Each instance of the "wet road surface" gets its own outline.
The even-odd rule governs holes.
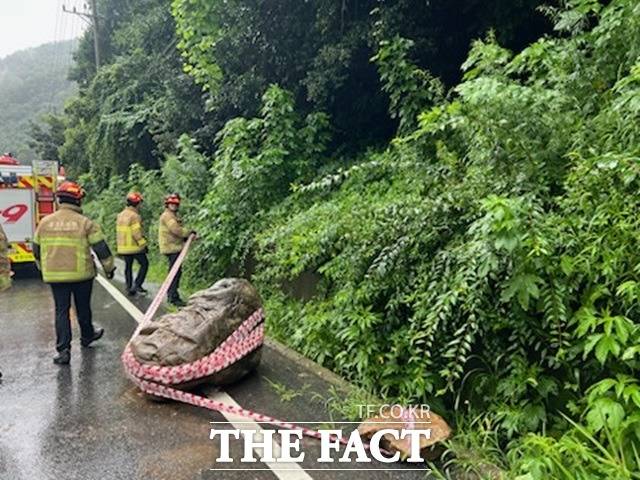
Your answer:
[[[242,443],[234,440],[231,444],[231,457],[237,461],[233,464],[216,464],[219,443],[209,440],[210,422],[217,422],[214,428],[232,428],[219,413],[171,402],[161,403],[149,401],[124,377],[119,357],[136,326],[135,320],[99,285],[95,284],[93,298],[94,324],[105,327],[106,336],[90,349],[80,349],[78,332],[75,324],[71,366],[59,367],[51,363],[54,352],[53,305],[49,288],[37,279],[22,275],[11,290],[0,294],[0,370],[4,374],[0,386],[0,480],[32,480],[155,479],[164,480],[219,479],[277,479],[277,475],[260,462],[250,464],[237,462],[242,455]],[[326,402],[336,385],[310,363],[298,362],[283,354],[276,348],[264,346],[261,367],[243,381],[224,390],[243,406],[292,422],[328,422],[331,416],[326,410]],[[319,464],[313,461],[319,454],[319,441],[306,438],[301,443],[307,459],[300,465],[309,471],[304,475],[280,471],[280,478],[347,479],[424,479],[424,472],[406,470],[407,464],[392,464],[391,468],[404,468],[406,471],[331,471],[332,464]],[[147,298],[135,300],[142,310],[151,300]],[[374,462],[365,468],[381,469],[391,467]],[[349,463],[348,468],[358,468],[359,464]],[[207,387],[204,393],[212,393],[215,389]],[[244,471],[224,470],[241,467]],[[325,425],[321,428],[341,428]]]

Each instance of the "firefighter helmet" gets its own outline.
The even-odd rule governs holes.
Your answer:
[[[82,187],[78,184],[74,182],[70,181],[63,181],[59,186],[56,192],[56,196],[60,199],[68,199],[73,201],[78,202],[85,196],[85,192]]]
[[[144,200],[142,195],[138,192],[131,192],[127,195],[126,199],[128,203],[132,205],[136,205],[140,204]]]
[[[169,205],[170,204],[180,205],[181,199],[180,195],[177,193],[173,193],[171,194],[166,196],[165,199],[165,206]]]

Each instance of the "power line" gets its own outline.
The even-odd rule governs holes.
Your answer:
[[[59,44],[61,42],[62,16],[62,0],[58,0],[57,4],[53,37],[54,52],[51,65],[50,86],[50,90],[49,99],[47,107],[47,111],[50,115],[53,113],[56,88],[55,79],[60,65],[62,61],[63,54]]]
[[[96,68],[96,72],[99,69],[101,62],[99,35],[99,17],[97,11],[97,0],[90,0],[91,7],[88,11],[86,4],[81,12],[75,4],[70,10],[63,4],[63,12],[74,15],[82,19],[92,26],[94,42],[94,52]]]
[[[66,4],[63,4],[62,7],[63,12],[66,13],[76,15],[81,18],[85,20],[88,24],[92,25],[93,15],[91,12],[79,10],[75,4],[69,9]]]
[[[77,41],[78,32],[81,27],[83,23],[82,18],[77,16],[73,16],[71,22],[71,29],[68,42],[69,48],[64,56],[64,61],[63,68],[65,72],[69,72],[72,62],[72,52],[74,51]],[[74,5],[77,4],[77,0],[74,0]]]

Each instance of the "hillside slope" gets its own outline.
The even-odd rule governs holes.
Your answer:
[[[0,128],[0,151],[11,151],[24,161],[33,159],[34,155],[27,145],[29,121],[37,119],[43,113],[62,109],[63,102],[75,92],[75,85],[66,78],[71,59],[75,41],[64,42],[52,43],[14,53],[0,60],[0,111],[1,115]]]

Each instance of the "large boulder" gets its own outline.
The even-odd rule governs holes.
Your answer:
[[[263,306],[258,292],[247,280],[235,278],[221,279],[208,289],[200,291],[190,297],[186,306],[176,313],[167,314],[146,326],[131,340],[132,353],[139,362],[150,365],[167,366],[176,366],[197,361],[211,353],[241,325],[251,315]],[[261,346],[245,357],[221,371],[210,376],[176,386],[183,389],[202,383],[212,383],[221,385],[235,382],[257,367],[261,354]]]

